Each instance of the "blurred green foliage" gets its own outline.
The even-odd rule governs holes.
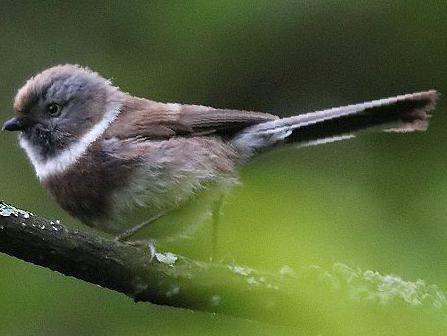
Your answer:
[[[241,170],[241,183],[226,198],[220,225],[218,259],[276,273],[286,266],[302,275],[291,295],[297,296],[303,305],[283,308],[293,326],[286,327],[216,315],[133,302],[126,297],[4,256],[0,256],[0,335],[197,335],[201,334],[406,335],[440,335],[447,327],[445,292],[447,288],[447,219],[446,126],[445,103],[441,100],[428,132],[416,134],[373,134],[345,142],[297,150],[289,147],[263,154]],[[2,120],[12,113],[11,102],[18,87],[31,75],[51,65],[62,63],[77,63],[89,66],[133,94],[157,100],[256,110],[286,115],[432,88],[447,92],[447,3],[440,1],[211,1],[44,1],[0,1],[0,115]],[[67,216],[41,189],[28,162],[11,134],[0,134],[0,197],[22,208],[75,225],[82,225]],[[200,259],[208,259],[210,249],[210,225],[206,222],[188,238],[169,244],[171,250]],[[374,277],[373,290],[367,276]]]

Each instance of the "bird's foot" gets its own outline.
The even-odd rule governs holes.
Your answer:
[[[151,262],[155,256],[156,252],[156,247],[155,240],[151,239],[139,240],[127,240],[119,239],[120,237],[118,236],[113,240],[117,241],[142,249],[149,257]]]

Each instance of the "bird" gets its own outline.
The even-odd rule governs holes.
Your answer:
[[[427,127],[430,113],[434,108],[439,94],[435,89],[281,118],[269,113],[230,109],[222,109],[199,105],[160,102],[134,96],[123,91],[109,80],[87,67],[65,63],[48,68],[30,78],[18,91],[14,100],[15,115],[4,123],[3,130],[19,132],[18,140],[32,165],[41,184],[65,211],[85,224],[127,239],[147,224],[182,206],[197,195],[215,186],[230,185],[236,181],[239,167],[260,153],[285,144],[310,145],[352,138],[366,129],[394,132],[424,131]],[[147,209],[153,216],[143,223],[129,223],[126,216],[139,208]]]

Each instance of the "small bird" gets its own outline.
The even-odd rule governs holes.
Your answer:
[[[348,138],[367,128],[389,131],[404,132],[426,129],[430,110],[434,108],[438,94],[432,90],[283,118],[266,113],[159,102],[133,96],[122,91],[108,80],[88,68],[67,64],[49,68],[31,78],[19,89],[14,102],[15,116],[4,123],[3,130],[20,132],[19,143],[29,158],[41,183],[65,211],[84,223],[104,231],[129,237],[143,226],[127,223],[125,214],[138,207],[146,207],[155,215],[154,220],[173,209],[177,209],[197,194],[215,185],[225,184],[237,178],[237,168],[258,153],[279,144],[296,143],[303,145],[323,143]]]

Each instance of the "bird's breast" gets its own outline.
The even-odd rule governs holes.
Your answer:
[[[114,157],[100,150],[93,148],[68,169],[60,173],[51,175],[41,181],[44,186],[64,210],[74,217],[86,224],[92,226],[98,226],[105,231],[114,231],[113,228],[109,227],[119,210],[115,208],[114,197],[121,190],[127,186],[138,169],[138,160],[129,158],[125,160]]]

